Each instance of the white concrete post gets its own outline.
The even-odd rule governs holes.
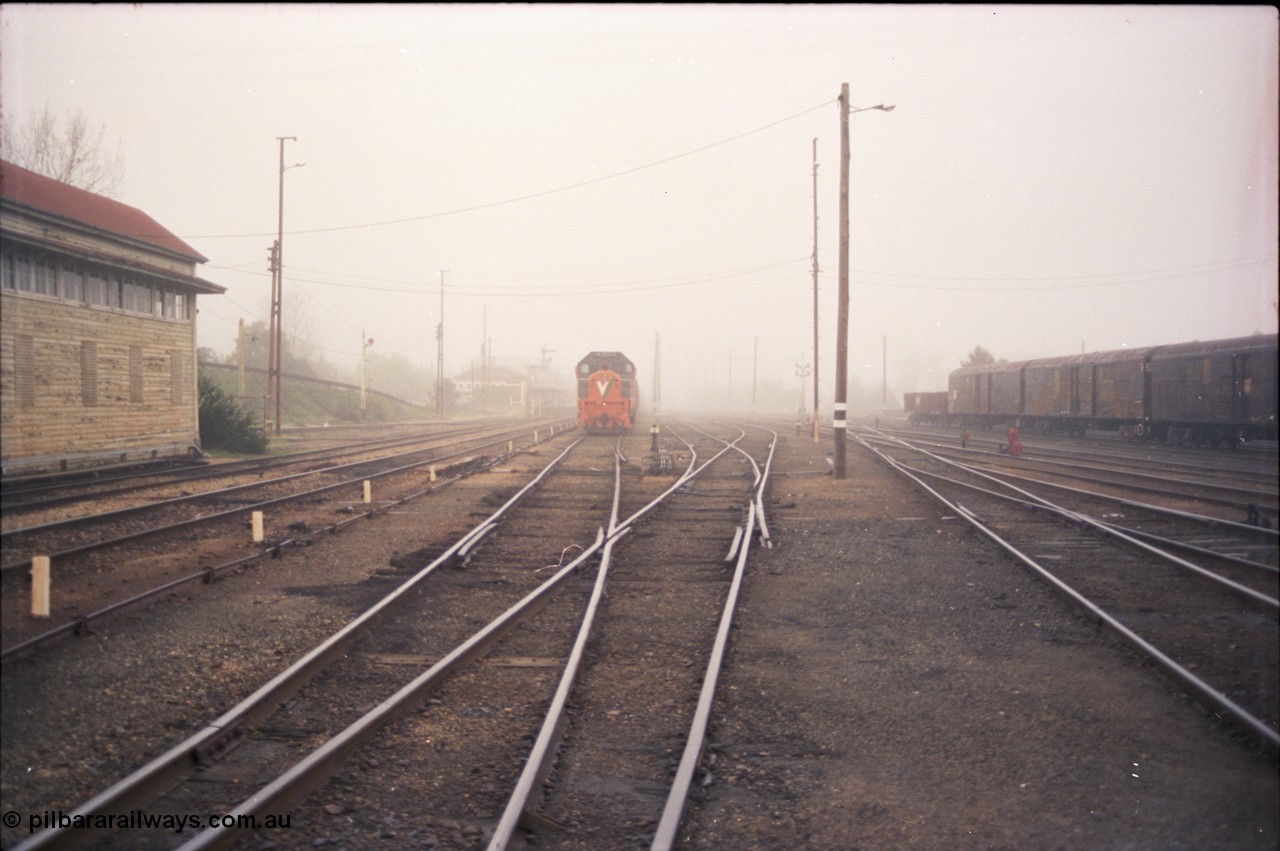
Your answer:
[[[32,605],[31,614],[35,617],[46,618],[50,616],[51,587],[50,558],[48,556],[33,556],[31,572],[32,576]]]

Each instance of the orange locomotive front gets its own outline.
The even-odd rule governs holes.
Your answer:
[[[593,352],[577,364],[579,426],[589,433],[622,433],[634,429],[637,401],[637,391],[634,366],[629,359],[617,352]]]

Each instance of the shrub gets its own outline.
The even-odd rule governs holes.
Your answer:
[[[235,399],[224,391],[207,376],[201,375],[198,382],[200,396],[199,415],[199,428],[203,447],[234,452],[260,454],[266,451],[269,441],[267,437],[255,423],[252,415],[240,408]]]

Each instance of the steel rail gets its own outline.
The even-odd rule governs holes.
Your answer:
[[[1167,540],[1150,534],[1131,535],[1122,527],[1104,522],[1085,514],[1072,511],[1015,488],[1012,488],[1034,501],[1029,501],[992,491],[939,474],[903,465],[903,468],[919,475],[936,478],[954,485],[1056,515],[1075,525],[1087,526],[1104,535],[1121,541],[1182,569],[1190,571],[1236,595],[1269,608],[1280,609],[1280,600],[1252,589],[1147,542],[1152,539],[1162,543]],[[990,478],[979,471],[971,470],[959,464],[952,464],[976,475]]]
[[[1159,650],[1089,599],[990,529],[971,511],[943,496],[895,460],[863,440],[857,441],[967,521],[976,529],[1029,568],[1042,579],[1065,595],[1090,616],[1140,652],[1219,714],[1233,721],[1250,734],[1273,754],[1280,753],[1280,734]]]
[[[457,540],[441,554],[394,590],[202,729],[83,803],[70,813],[73,824],[77,816],[86,817],[105,812],[124,812],[143,805],[172,787],[194,771],[199,764],[212,760],[235,745],[257,721],[274,713],[279,706],[347,649],[352,641],[392,606],[443,565],[447,564],[486,526],[499,519],[543,481],[580,441],[580,436],[495,512]],[[17,845],[14,849],[77,848],[99,835],[99,830],[52,827],[30,837]],[[80,820],[93,823],[92,817]]]
[[[82,501],[120,495],[150,488],[167,487],[187,482],[249,474],[317,459],[332,459],[416,443],[443,441],[474,432],[461,428],[433,433],[391,437],[338,446],[273,455],[268,458],[230,461],[217,464],[204,463],[194,468],[189,466],[90,478],[82,478],[61,483],[28,487],[6,487],[0,500],[9,510],[29,510]],[[22,500],[25,495],[84,487],[88,492],[44,499]],[[98,486],[131,481],[135,483],[106,489]]]
[[[622,454],[615,452],[615,489],[609,535],[604,544],[592,592],[580,623],[577,635],[536,739],[501,817],[496,825],[488,847],[492,851],[507,848],[528,809],[530,797],[551,771],[562,738],[567,716],[568,701],[574,688],[600,603],[604,596],[614,546],[631,528],[617,529],[616,520],[620,495],[621,467]]]
[[[489,447],[502,444],[512,432],[506,432],[502,438],[487,443],[386,470],[363,474],[354,478],[291,494],[195,517],[70,548],[49,555],[52,561],[166,533],[179,529],[223,519],[277,505],[284,504],[373,480],[433,465]],[[259,482],[138,506],[11,531],[10,535],[40,531],[92,521],[105,520],[158,508],[290,481],[312,475],[317,475],[376,462],[365,461],[291,475],[264,482]],[[0,575],[9,574],[31,567],[31,559],[0,566]]]
[[[235,828],[209,827],[179,847],[182,851],[228,847],[237,839],[240,832],[249,828],[239,826],[264,820],[269,812],[278,812],[289,802],[314,789],[326,780],[343,757],[385,726],[416,707],[429,691],[460,666],[483,657],[493,645],[533,612],[604,545],[604,532],[600,529],[595,542],[554,575],[427,670],[402,687],[371,711],[328,740],[317,749],[227,813],[224,817],[237,823]]]
[[[652,851],[669,851],[675,844],[680,824],[697,767],[701,759],[711,712],[747,563],[750,549],[748,544],[740,549],[729,591],[725,601],[691,725],[679,763],[651,844]],[[756,516],[755,501],[749,503],[744,540],[749,541],[754,531]]]
[[[1226,553],[1218,552],[1192,544],[1093,517],[1095,521],[1108,529],[1113,529],[1126,534],[1175,549],[1181,549],[1195,554],[1266,573],[1280,574],[1280,567],[1255,561]],[[1205,516],[1142,503],[1136,503],[1086,491],[1067,489],[1087,497],[1096,497],[1105,501],[1116,501],[1126,506],[1139,510],[1145,510],[1172,518],[1202,523],[1215,528],[1224,527],[1231,531],[1240,531],[1245,533],[1266,532],[1255,527]],[[954,479],[938,473],[907,466],[911,471],[920,475],[939,479],[1032,509],[1050,511],[1045,506]],[[1064,487],[1048,483],[1043,483],[1051,487]]]
[[[655,501],[612,530],[603,552],[591,598],[579,628],[578,635],[539,733],[488,844],[488,851],[504,851],[511,845],[516,829],[530,821],[530,797],[551,771],[562,738],[568,702],[576,682],[582,657],[590,639],[599,602],[605,595],[613,545],[632,528],[636,519],[703,471],[714,460],[736,445],[745,436],[743,431],[732,443],[695,429],[701,433],[726,444],[725,448],[695,470],[692,459],[687,472]],[[722,662],[728,627],[726,619],[731,620],[749,548],[744,545],[739,551],[737,568],[721,620],[688,742],[697,741],[697,753],[701,752],[711,700]],[[754,459],[747,455],[756,471],[752,501],[748,502],[748,523],[745,537],[741,526],[735,530],[735,543],[740,539],[749,540],[755,516],[755,501],[765,482]],[[678,796],[682,802],[687,796],[689,786],[673,785],[669,800]],[[693,446],[676,434],[693,453]],[[676,785],[681,779],[678,772]]]
[[[1096,473],[1114,473],[1115,469],[1092,463],[1023,456],[1024,460],[1035,466],[1046,468],[1047,472],[1065,477],[1152,493],[1176,495],[1227,506],[1240,506],[1240,499],[1255,503],[1260,498],[1276,500],[1275,490],[1258,490],[1244,487],[1165,476],[1134,470],[1123,473],[1129,481],[1120,481],[1113,479],[1097,478]],[[990,457],[992,463],[1009,457],[998,453],[982,450],[979,454]],[[1157,485],[1178,485],[1200,491],[1172,490]],[[899,438],[886,436],[885,440],[907,442]],[[953,447],[937,445],[951,453],[955,451]],[[1223,495],[1219,496],[1205,493],[1206,489]],[[1275,511],[1275,506],[1270,504],[1269,509]]]
[[[694,715],[681,758],[651,845],[652,851],[667,851],[674,847],[696,768],[701,760],[714,699],[750,551],[750,542],[757,519],[763,520],[763,514],[759,511],[778,435],[774,431],[764,472],[757,479],[753,499],[749,504],[745,529],[742,538],[745,543],[739,550],[734,574],[724,606]]]
[[[1059,463],[1082,462],[1091,465],[1101,462],[1111,462],[1110,471],[1119,468],[1147,471],[1153,468],[1172,474],[1200,474],[1206,471],[1206,465],[1194,463],[1183,458],[1152,459],[1147,452],[1137,453],[1113,452],[1116,446],[1100,445],[1072,448],[1036,443],[1033,449],[1033,459]],[[1217,452],[1212,471],[1219,474],[1227,473],[1244,477],[1250,484],[1275,485],[1276,474],[1260,472],[1254,464],[1243,463],[1231,468],[1224,468],[1221,463],[1228,458]],[[955,435],[947,435],[951,440],[944,440],[942,435],[882,428],[868,430],[876,433],[950,450],[956,449]],[[984,448],[976,448],[976,444],[1000,445],[1000,438],[984,436],[971,436],[969,451],[981,454],[992,454]]]
[[[1191,512],[1179,510],[1100,493],[1059,483],[1050,482],[1010,473],[993,474],[1000,479],[1008,479],[1056,489],[1133,508],[1160,514],[1175,518],[1195,521],[1207,526],[1227,528],[1240,533],[1265,538],[1280,540],[1280,530],[1277,530]],[[1186,494],[1170,494],[1185,498]]]
[[[1197,550],[1214,558],[1230,558],[1142,531],[1134,534],[1123,527],[1101,521],[1096,518],[1045,502],[1031,502],[1004,494],[933,472],[904,465],[903,469],[929,477],[997,499],[1003,499],[1022,507],[1057,515],[1075,526],[1088,526],[1108,537],[1113,537],[1175,566],[1194,573],[1231,593],[1268,608],[1280,609],[1280,601],[1223,576],[1155,546],[1153,543],[1170,544],[1176,548]],[[1265,567],[1253,562],[1244,562],[1250,567]]]
[[[769,443],[769,456],[761,472],[753,459],[750,465],[756,468],[755,492],[746,512],[746,523],[742,538],[745,542],[737,555],[737,562],[724,604],[707,668],[685,746],[653,838],[652,851],[668,851],[676,845],[676,840],[694,778],[694,773],[703,755],[712,708],[733,622],[751,548],[750,541],[757,521],[764,522],[763,495],[768,482],[778,438],[777,432],[763,428],[774,436]],[[768,530],[762,534],[762,544],[768,546]]]
[[[1032,502],[1077,524],[1090,527],[1104,535],[1123,541],[1136,548],[1167,562],[1201,576],[1253,601],[1272,607],[1280,606],[1279,601],[1220,576],[1204,568],[1108,525],[1090,516],[1064,508],[985,471],[972,468],[903,441],[895,440],[896,444],[942,463],[947,466],[962,470],[980,478],[985,479],[1021,495]],[[867,449],[872,449],[869,443],[859,440]],[[953,482],[958,485],[970,487],[959,482]]]
[[[218,565],[213,566],[165,583],[133,596],[116,602],[0,651],[0,661],[52,639],[70,633],[80,634],[93,621],[150,599],[174,588],[199,580],[209,584],[221,573],[268,558],[278,558],[284,550],[296,544],[291,538],[276,543],[268,549]],[[361,520],[368,520],[389,510],[453,484],[469,474],[464,474],[442,480],[435,485],[352,516],[317,530],[318,534],[335,534],[346,526]]]
[[[422,453],[438,450],[443,447],[425,447],[419,449],[316,469],[279,477],[151,502],[94,514],[84,515],[0,532],[0,541],[10,537],[116,519],[158,508],[197,502],[205,499],[222,497],[253,489],[287,482],[313,475],[329,474]],[[473,452],[508,441],[513,435],[526,433],[527,429],[516,430],[508,428],[483,435],[477,435],[476,439],[497,438],[486,443],[424,461],[398,467],[386,472],[375,473],[360,478],[375,478],[429,464],[468,452]]]

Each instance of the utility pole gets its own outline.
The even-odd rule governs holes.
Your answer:
[[[275,284],[273,288],[272,329],[272,336],[274,340],[273,359],[269,372],[274,372],[274,391],[275,411],[274,430],[277,435],[281,433],[282,421],[281,393],[282,385],[282,353],[283,345],[282,322],[283,266],[282,256],[283,234],[283,178],[286,167],[284,163],[284,141],[296,141],[296,137],[276,137],[279,143],[278,218],[278,235],[274,252]],[[290,168],[306,164],[299,163]]]
[[[656,417],[661,411],[661,384],[660,377],[661,365],[660,342],[660,335],[655,333],[654,379],[653,380],[653,410]]]
[[[751,411],[754,416],[756,412],[757,397],[758,361],[758,336],[754,337],[753,360],[752,394],[751,403]]]
[[[440,270],[440,306],[439,321],[437,328],[438,351],[437,356],[436,411],[438,419],[444,420],[444,301],[444,277],[446,270]]]
[[[367,388],[368,384],[367,373],[368,369],[367,364],[367,355],[368,347],[373,344],[373,340],[367,337],[363,328],[361,334],[360,388],[360,409],[363,414],[367,409]]]
[[[242,400],[245,395],[245,374],[244,351],[244,321],[241,317],[238,324],[237,350],[238,384],[238,395]]]
[[[887,412],[887,335],[882,335],[882,416]]]
[[[819,273],[818,250],[818,212],[817,179],[818,164],[817,159],[817,138],[813,138],[813,166],[812,170],[813,190],[813,246],[812,265],[813,287],[813,377],[812,438],[816,445],[819,441],[819,421],[820,411],[819,382]]]
[[[275,409],[279,398],[275,388],[279,382],[278,351],[279,343],[278,332],[280,277],[278,259],[279,242],[275,240],[269,249],[269,269],[271,273],[271,303],[268,333],[268,350],[266,404],[267,421],[263,427],[274,433],[279,414]]]
[[[851,111],[859,112],[871,110],[892,111],[895,107],[889,103],[851,110],[848,83],[843,83],[840,94],[841,138],[839,235],[839,268],[838,272],[839,290],[838,300],[836,381],[833,426],[835,441],[833,474],[835,479],[844,479],[846,475],[847,383],[849,300],[849,174],[850,155],[849,118]]]
[[[839,201],[839,233],[837,342],[834,411],[833,409],[834,453],[833,478],[843,480],[846,475],[847,358],[849,309],[848,271],[849,261],[849,166],[850,152],[849,129],[849,86],[844,82],[840,93],[841,146]]]

